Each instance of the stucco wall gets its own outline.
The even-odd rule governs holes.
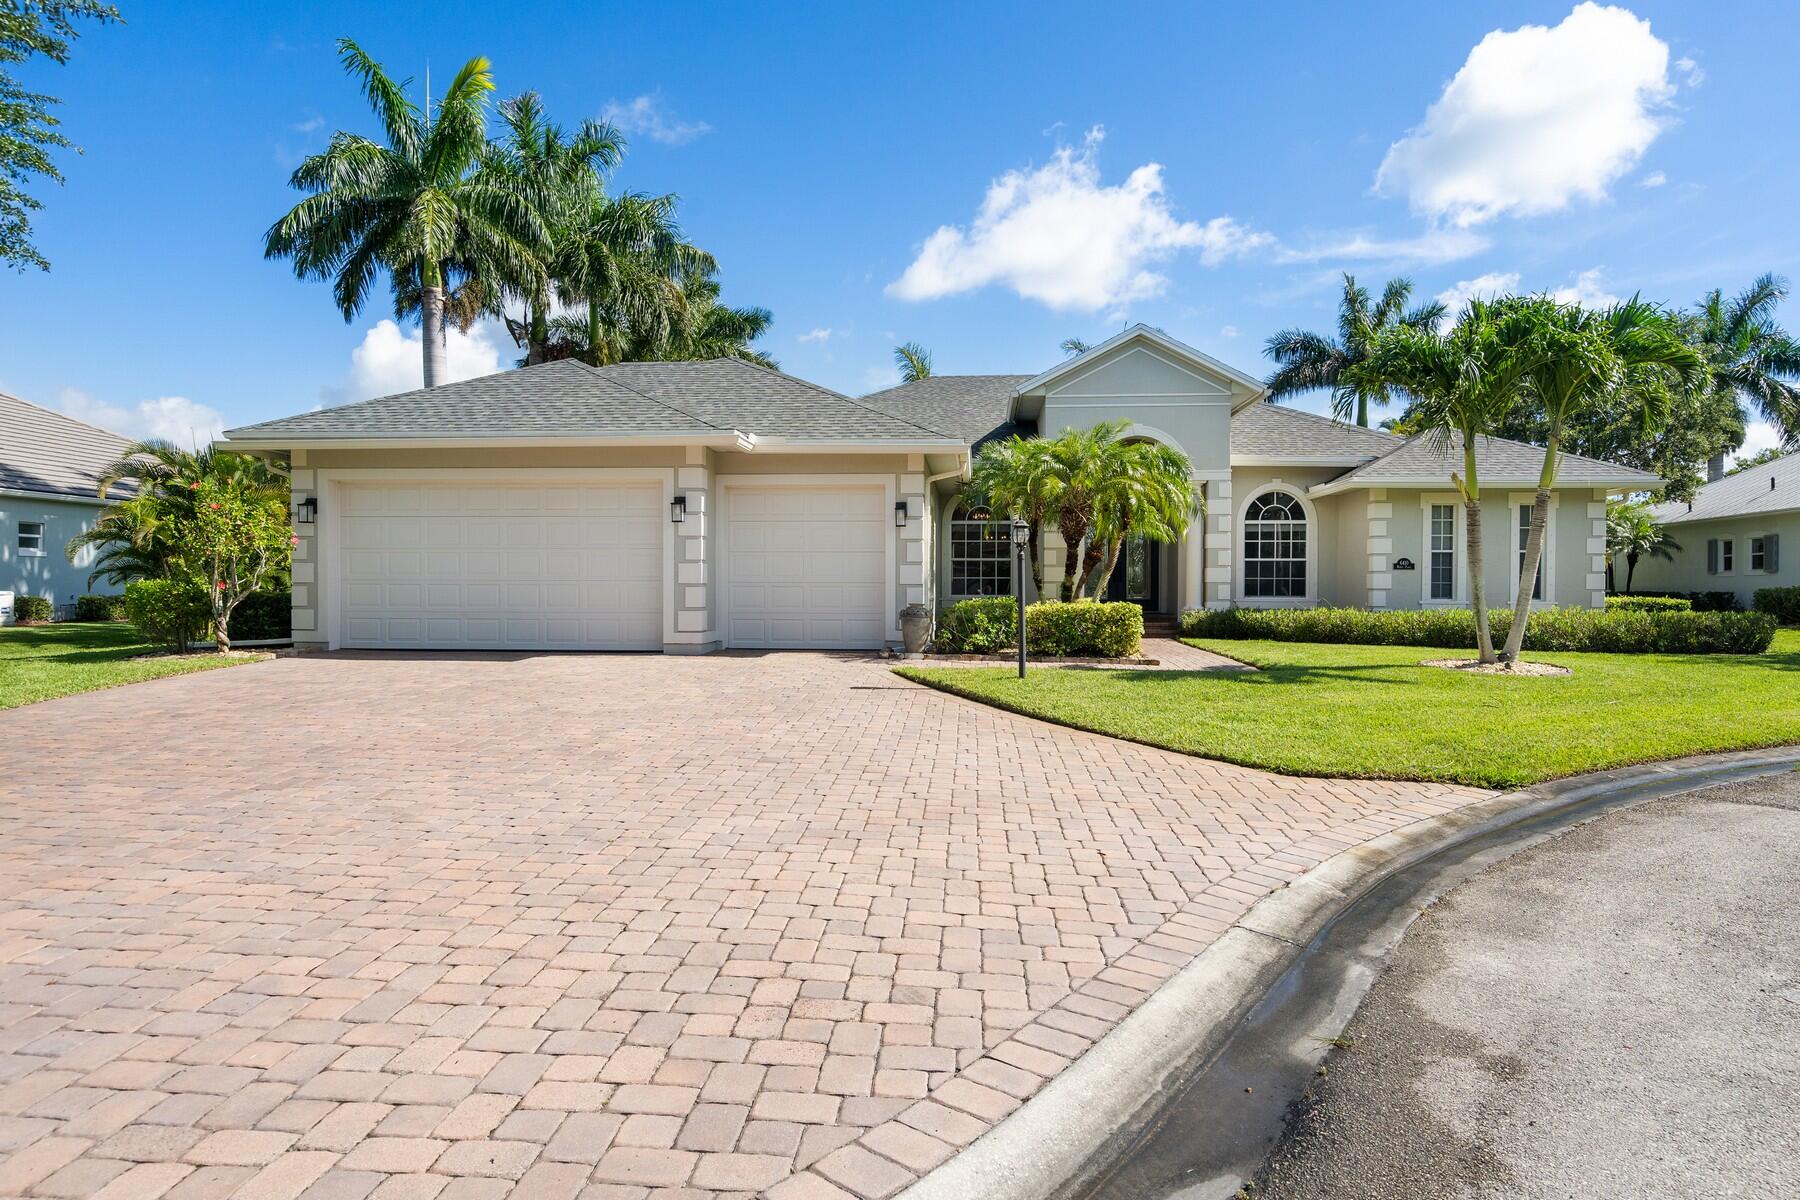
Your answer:
[[[1384,493],[1392,511],[1387,532],[1392,544],[1388,574],[1391,581],[1385,607],[1407,609],[1431,606],[1465,606],[1468,602],[1466,518],[1460,497],[1452,490],[1431,491],[1391,489]],[[1543,604],[1591,608],[1601,601],[1595,575],[1603,569],[1603,507],[1597,513],[1593,506],[1605,504],[1603,496],[1585,489],[1558,489],[1549,513],[1545,553],[1548,589]],[[1485,589],[1490,606],[1503,607],[1512,604],[1518,569],[1514,529],[1518,505],[1531,502],[1531,493],[1494,489],[1484,492],[1482,511]],[[1427,502],[1453,506],[1457,541],[1456,598],[1449,605],[1425,596],[1429,575],[1426,530]],[[1393,570],[1393,564],[1403,558],[1413,564],[1413,570]]]
[[[1126,346],[1101,358],[1087,368],[1054,383],[1045,396],[1038,428],[1051,438],[1068,428],[1088,428],[1102,421],[1128,419],[1140,426],[1142,431],[1185,452],[1196,471],[1221,470],[1229,467],[1229,426],[1232,395],[1230,383],[1179,366],[1155,350],[1142,346]]]
[[[1745,517],[1669,525],[1666,532],[1682,546],[1672,561],[1640,559],[1632,584],[1634,591],[1734,591],[1743,607],[1752,606],[1755,589],[1767,587],[1800,586],[1800,512],[1763,517]],[[1750,537],[1774,534],[1779,536],[1778,569],[1774,574],[1750,569]],[[1707,572],[1707,541],[1714,538],[1734,541],[1734,564],[1731,572]],[[1625,589],[1625,565],[1622,560],[1615,563],[1614,580],[1618,589]]]
[[[78,596],[88,593],[116,594],[121,588],[97,580],[91,589],[87,582],[94,554],[85,549],[73,564],[67,559],[65,547],[70,538],[92,527],[101,510],[98,504],[72,500],[0,495],[0,588],[18,595],[48,596],[59,609],[72,606]],[[45,526],[41,557],[18,552],[18,527],[20,522],[40,522]]]

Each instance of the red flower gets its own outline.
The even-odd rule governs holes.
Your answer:
[[[217,584],[217,588],[220,590],[224,590],[227,586],[225,582],[221,580]]]

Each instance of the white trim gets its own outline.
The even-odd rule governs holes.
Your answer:
[[[322,509],[315,523],[316,559],[325,577],[314,585],[315,636],[323,631],[328,650],[341,649],[340,573],[337,569],[341,540],[339,528],[345,486],[359,482],[500,481],[515,480],[522,482],[575,481],[661,483],[661,505],[666,512],[674,497],[675,468],[318,468],[316,490]],[[675,525],[666,519],[660,523],[663,531],[661,593],[664,643],[682,641],[675,631]]]
[[[718,583],[717,608],[715,623],[722,646],[729,649],[730,579],[728,561],[730,494],[733,488],[776,487],[882,487],[884,494],[883,512],[891,513],[898,500],[896,477],[891,472],[808,474],[714,474],[720,501],[713,555]],[[884,593],[886,641],[900,641],[897,565],[900,528],[885,518],[882,522],[886,548],[884,556]]]
[[[1509,584],[1507,591],[1509,604],[1516,604],[1520,585],[1520,557],[1523,552],[1519,522],[1519,508],[1535,505],[1536,491],[1527,493],[1508,493],[1509,556],[1507,561]],[[1540,563],[1543,579],[1542,598],[1530,601],[1533,606],[1547,608],[1556,606],[1555,576],[1555,542],[1557,527],[1557,494],[1553,491],[1550,496],[1546,514],[1545,533]]]
[[[1312,486],[1307,490],[1310,496],[1321,497],[1364,488],[1383,488],[1391,490],[1442,489],[1452,485],[1448,475],[1429,478],[1399,479],[1355,479],[1342,477]],[[1653,476],[1642,476],[1640,482],[1625,483],[1596,480],[1559,479],[1552,490],[1553,495],[1566,490],[1604,491],[1609,495],[1652,490],[1664,486],[1665,481]],[[1485,497],[1491,489],[1514,487],[1536,488],[1536,478],[1511,478],[1491,479],[1484,476],[1478,481]]]
[[[114,497],[103,499],[93,495],[40,492],[21,489],[0,488],[0,497],[24,499],[39,501],[83,504],[95,507],[103,507],[132,494],[122,491]]]
[[[731,430],[715,434],[691,435],[667,434],[591,436],[587,435],[473,436],[322,437],[315,435],[265,435],[240,439],[225,436],[212,443],[218,448],[234,452],[296,450],[440,448],[680,447],[694,445],[747,451],[755,447],[755,440]]]
[[[44,544],[48,537],[48,523],[42,520],[30,521],[18,519],[15,523],[15,554],[19,557],[45,557]],[[27,547],[20,544],[20,539],[33,535],[37,541],[36,547]],[[27,534],[26,526],[35,526],[36,534]]]
[[[1375,460],[1375,456],[1365,455],[1356,456],[1342,455],[1246,455],[1233,454],[1230,459],[1231,467],[1354,467],[1364,465]]]
[[[1719,576],[1734,576],[1738,573],[1736,564],[1737,558],[1737,549],[1735,545],[1737,534],[1729,537],[1721,536],[1716,539],[1719,544],[1719,569],[1715,574]],[[1731,560],[1729,567],[1726,560],[1728,546]]]
[[[1161,429],[1133,421],[1119,436],[1121,440],[1136,438],[1153,440],[1180,452],[1192,462],[1192,458],[1174,436]]]
[[[1469,603],[1466,511],[1459,495],[1453,492],[1420,494],[1421,516],[1423,531],[1420,574],[1419,600],[1421,607],[1434,608],[1460,607]],[[1447,505],[1452,508],[1453,546],[1452,597],[1448,599],[1433,599],[1430,595],[1432,508]]]
[[[1022,384],[1015,391],[1015,398],[1026,393],[1046,389],[1050,382],[1071,374],[1079,368],[1084,372],[1106,354],[1131,341],[1140,339],[1249,389],[1259,398],[1266,390],[1262,382],[1149,326],[1138,323],[1077,356],[1045,371]],[[1177,362],[1172,364],[1205,381],[1203,376]]]
[[[1248,491],[1236,506],[1233,526],[1226,536],[1232,539],[1230,552],[1234,566],[1234,596],[1236,603],[1244,606],[1265,607],[1309,607],[1318,604],[1318,562],[1320,526],[1317,511],[1301,487],[1274,478],[1264,481]],[[1246,564],[1244,556],[1244,529],[1247,510],[1254,501],[1270,491],[1280,492],[1297,499],[1306,516],[1306,590],[1301,597],[1250,597],[1245,592]]]

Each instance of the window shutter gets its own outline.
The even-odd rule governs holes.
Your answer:
[[[1778,557],[1779,538],[1777,534],[1771,533],[1764,538],[1764,566],[1766,572],[1772,574],[1777,572],[1779,568]]]
[[[1707,573],[1715,575],[1719,572],[1720,550],[1720,540],[1715,538],[1707,540]]]

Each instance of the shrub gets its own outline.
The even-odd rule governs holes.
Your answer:
[[[75,606],[75,620],[85,622],[104,622],[125,620],[124,596],[120,595],[86,594],[78,597]]]
[[[16,622],[23,624],[47,622],[53,620],[53,601],[48,597],[25,594],[15,596],[14,609]]]
[[[1692,592],[1645,592],[1629,593],[1629,599],[1677,598],[1688,600],[1694,612],[1734,612],[1743,611],[1735,591],[1696,591]]]
[[[954,603],[940,613],[934,647],[940,653],[991,653],[1016,644],[1017,602],[1012,596],[996,596],[970,599]]]
[[[1027,645],[1030,652],[1048,656],[1127,658],[1140,652],[1143,633],[1142,609],[1137,605],[1127,602],[1076,601],[1068,603],[1044,602],[1029,605],[1026,610]]]
[[[1140,651],[1143,629],[1141,609],[1133,603],[1080,601],[1068,603],[1052,602],[1033,603],[1026,608],[1027,644],[1030,654],[1063,657],[1129,657]],[[1016,646],[1017,608],[1013,597],[989,597],[959,601],[941,612],[934,649],[942,653],[993,653]]]
[[[1530,615],[1523,647],[1529,651],[1708,654],[1713,653],[1752,654],[1767,650],[1778,623],[1767,613],[1607,610],[1556,608],[1536,611]],[[1344,608],[1281,609],[1267,610],[1238,608],[1221,610],[1190,610],[1181,617],[1184,636],[1341,644],[1399,645],[1457,649],[1476,647],[1473,613],[1465,609],[1373,612]],[[1493,641],[1502,642],[1510,626],[1511,612],[1501,610],[1490,613]]]
[[[183,653],[207,631],[210,619],[210,602],[203,587],[196,582],[149,579],[127,583],[125,598],[127,618],[145,636],[162,642]]]
[[[1800,587],[1791,587],[1758,588],[1753,595],[1753,606],[1757,612],[1772,614],[1781,625],[1800,625]]]
[[[291,593],[286,591],[262,591],[245,596],[233,610],[229,626],[232,641],[249,640],[285,640],[291,637]]]
[[[1606,597],[1606,610],[1611,611],[1638,611],[1642,612],[1693,611],[1693,602],[1686,597],[1670,596],[1634,595],[1610,595]]]

